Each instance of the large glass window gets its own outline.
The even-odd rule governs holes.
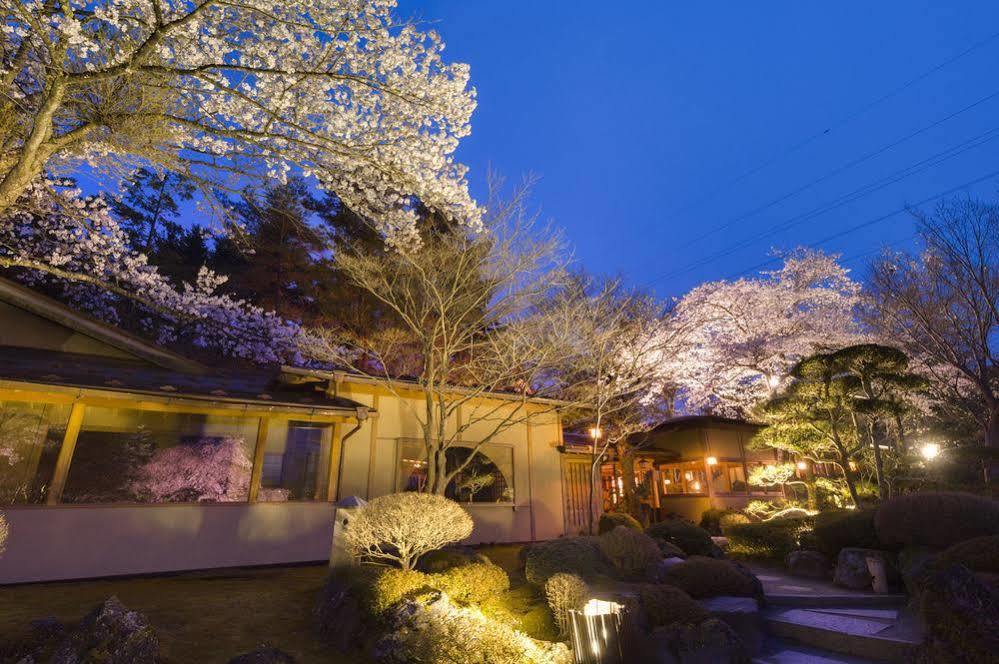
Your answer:
[[[64,435],[71,407],[67,405],[2,401],[0,405],[0,504],[35,504],[44,502]]]
[[[482,503],[514,503],[513,464],[513,449],[509,446],[486,443],[476,450],[468,446],[453,446],[445,451],[448,472],[458,471],[446,488],[444,495],[459,502]],[[400,441],[400,491],[416,491],[425,489],[427,478],[427,468],[425,448],[421,441]]]
[[[327,487],[330,458],[330,449],[332,425],[292,421],[274,421],[269,425],[261,476],[261,485],[257,500],[270,502],[324,500]]]
[[[87,407],[62,496],[63,503],[96,503],[119,502],[158,503],[175,502],[240,502],[248,499],[258,420],[254,418],[146,411],[120,408]]]
[[[671,464],[664,464],[659,467],[660,480],[662,484],[660,489],[664,495],[690,494],[707,494],[707,480],[703,461],[691,461]]]

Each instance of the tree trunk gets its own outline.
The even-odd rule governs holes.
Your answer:
[[[809,463],[805,471],[803,480],[806,488],[806,497],[808,509],[812,511],[818,510],[818,502],[816,480],[813,465]]]
[[[621,450],[618,455],[620,460],[620,472],[622,479],[623,502],[626,511],[638,520],[642,521],[642,516],[639,508],[637,496],[635,490],[635,460],[633,455],[625,450]]]
[[[21,150],[21,155],[12,167],[0,180],[0,213],[7,211],[16,201],[35,178],[43,172],[48,156],[44,151],[43,143],[51,137],[53,117],[61,106],[65,93],[65,84],[63,80],[58,79],[53,82],[45,101],[34,118],[34,125]]]

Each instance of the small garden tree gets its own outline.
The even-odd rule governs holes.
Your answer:
[[[423,493],[409,492],[378,497],[369,502],[349,523],[345,531],[347,547],[355,557],[398,564],[404,570],[413,569],[422,555],[470,536],[474,527],[471,518],[460,505],[441,496]]]

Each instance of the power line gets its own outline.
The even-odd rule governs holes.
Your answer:
[[[850,161],[803,185],[781,196],[751,210],[677,247],[677,249],[687,248],[711,236],[794,196],[814,186],[846,171],[887,151],[988,101],[999,96],[998,90],[972,103],[875,150]]]
[[[650,284],[685,273],[734,253],[761,240],[768,238],[804,222],[841,207],[911,176],[940,164],[999,137],[999,126],[951,147],[847,193],[778,224],[770,226],[769,230],[752,236],[679,268],[656,277],[645,283]]]
[[[722,191],[742,181],[837,129],[847,124],[876,106],[893,97],[999,37],[998,31],[955,55],[910,79],[883,95],[863,105],[826,128],[810,135],[721,185],[709,191],[692,201],[671,212],[668,216],[675,216],[713,197]]]
[[[813,243],[808,244],[812,247],[818,247],[855,232],[882,222],[899,214],[934,201],[985,181],[999,176],[999,169],[973,180],[966,182],[912,204],[908,204],[881,216],[871,219],[825,237]],[[778,257],[774,257],[744,270],[729,277],[726,279],[734,279],[759,270],[782,259]]]

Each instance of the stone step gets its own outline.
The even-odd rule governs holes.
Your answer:
[[[779,643],[770,644],[765,653],[752,659],[753,664],[876,664],[876,661],[847,655],[825,651],[799,644]]]
[[[809,645],[822,650],[886,662],[906,662],[911,660],[918,641],[892,634],[894,622],[886,619],[884,615],[872,617],[851,612],[851,607],[830,607],[817,610],[798,608],[776,608],[768,610],[764,615],[765,627],[773,635]]]
[[[766,594],[767,605],[778,607],[792,607],[813,608],[838,607],[891,608],[898,608],[907,604],[908,598],[906,594],[872,594],[845,593],[841,594]]]

